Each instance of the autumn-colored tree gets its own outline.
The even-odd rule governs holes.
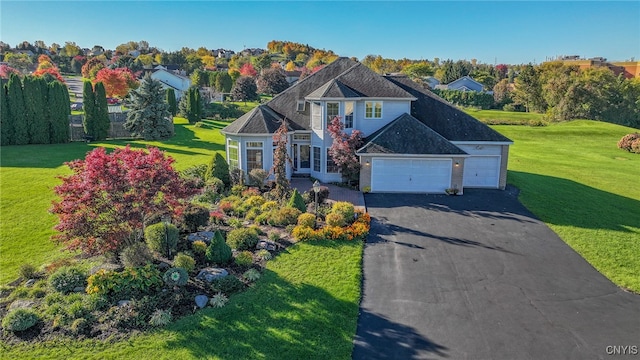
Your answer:
[[[239,70],[241,76],[254,77],[257,75],[257,72],[254,67],[251,63],[245,63]]]
[[[20,75],[20,71],[9,66],[10,65],[3,64],[1,65],[0,66],[0,78],[3,79],[8,79],[12,73],[13,74]]]
[[[82,67],[82,77],[93,80],[99,71],[106,67],[101,59],[97,57],[93,57],[86,62]]]
[[[272,168],[269,171],[274,175],[275,181],[274,196],[279,199],[285,199],[289,191],[290,185],[286,175],[286,167],[287,163],[291,164],[292,161],[287,152],[288,134],[288,130],[285,119],[273,135],[273,142],[275,147],[274,151]]]
[[[360,163],[355,151],[363,145],[362,135],[359,130],[353,130],[349,136],[344,131],[344,125],[339,117],[335,116],[330,122],[327,129],[333,139],[333,143],[329,149],[329,154],[336,165],[340,167],[343,179],[348,182],[357,181],[359,177],[360,167]]]
[[[182,179],[171,164],[175,161],[156,148],[150,147],[146,150],[135,150],[128,147],[115,150],[109,155],[104,148],[97,148],[89,153],[84,160],[76,160],[65,164],[72,170],[72,175],[59,177],[63,182],[53,189],[61,199],[54,201],[50,211],[58,216],[60,222],[53,228],[61,233],[52,236],[54,241],[61,242],[70,250],[79,250],[88,255],[104,254],[110,252],[117,252],[130,243],[141,239],[145,219],[152,215],[166,215],[177,219],[184,204],[184,200],[197,193],[197,189],[187,179]]]
[[[123,98],[127,95],[131,88],[137,87],[137,80],[129,68],[118,68],[114,69],[104,68],[97,72],[94,84],[101,81],[105,87],[107,97],[116,97]]]
[[[87,58],[79,55],[74,57],[73,58],[70,65],[74,73],[79,74],[81,74],[82,68],[83,65],[87,62]]]
[[[38,70],[33,73],[34,76],[43,77],[47,77],[45,76],[50,75],[58,81],[62,83],[66,83],[65,82],[63,78],[59,72],[57,68],[46,68],[44,69]]]
[[[294,62],[292,61],[290,61],[286,64],[285,69],[287,71],[294,71],[296,68],[296,66]]]

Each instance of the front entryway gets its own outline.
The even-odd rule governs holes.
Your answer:
[[[306,144],[293,144],[293,159],[294,173],[301,174],[310,174],[310,145]]]

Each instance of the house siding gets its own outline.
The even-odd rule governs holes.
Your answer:
[[[503,190],[506,188],[507,180],[507,170],[509,151],[509,145],[503,145],[502,148],[501,155],[500,174],[499,185],[499,189]]]
[[[382,113],[382,119],[365,119],[365,101],[357,101],[356,106],[355,126],[363,133],[363,138],[373,133],[386,125],[404,113],[411,113],[411,101],[407,100],[380,100],[383,102]],[[376,101],[376,99],[371,99],[371,101]]]
[[[183,77],[175,75],[165,70],[161,69],[152,73],[150,78],[160,81],[163,85],[164,89],[169,86],[176,89],[175,93],[177,99],[181,98],[183,92],[187,90],[191,85],[190,79]]]

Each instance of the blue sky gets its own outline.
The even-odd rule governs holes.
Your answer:
[[[556,2],[458,1],[441,2],[429,1],[354,1],[350,2],[238,1],[232,2],[210,1],[40,1],[1,1],[0,5],[0,39],[13,46],[22,41],[42,40],[47,44],[74,41],[81,47],[91,47],[96,44],[112,49],[123,42],[146,40],[151,45],[167,51],[179,50],[182,46],[232,49],[237,51],[247,47],[265,48],[268,41],[275,39],[305,43],[317,48],[330,49],[343,56],[354,56],[360,59],[369,54],[392,58],[429,59],[475,59],[487,63],[539,63],[557,55],[601,56],[613,60],[640,59],[640,1],[611,2],[587,1]]]

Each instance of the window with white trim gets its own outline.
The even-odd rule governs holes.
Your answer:
[[[310,141],[311,139],[311,134],[294,134],[293,136],[293,140],[306,141]]]
[[[327,124],[329,124],[335,117],[339,116],[339,103],[337,102],[327,102],[326,107],[326,112]]]
[[[246,142],[247,173],[254,169],[263,169],[263,142]]]
[[[319,172],[321,171],[321,148],[314,145],[313,150],[313,167],[314,171]]]
[[[340,171],[339,167],[338,167],[333,160],[329,151],[329,149],[327,149],[327,173],[339,173]]]
[[[365,104],[365,118],[372,119],[378,119],[382,118],[382,101],[366,101]]]
[[[238,168],[238,160],[239,162],[238,153],[238,141],[229,139],[227,144],[228,158],[229,169],[234,169]]]
[[[344,103],[344,123],[345,129],[348,129],[353,128],[355,104],[353,101],[349,101]]]
[[[321,103],[317,102],[313,102],[315,103],[312,103],[312,128],[314,129],[321,130],[322,128],[322,107]]]

